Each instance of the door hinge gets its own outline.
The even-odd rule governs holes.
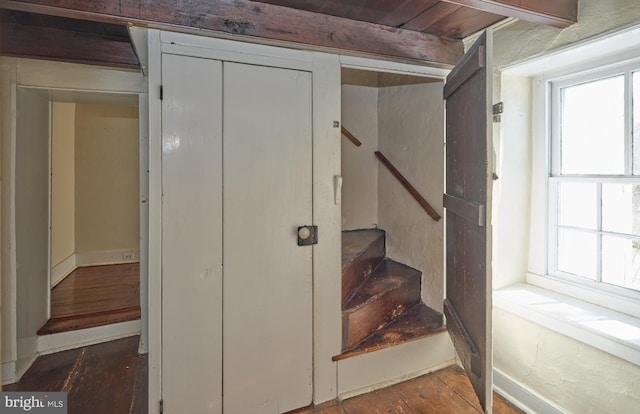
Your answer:
[[[159,404],[160,414],[163,414],[163,402],[162,398],[159,402]]]
[[[159,96],[160,94],[160,100],[163,100],[163,87],[164,86],[160,85]]]
[[[501,122],[501,115],[504,111],[504,107],[503,102],[500,102],[493,105],[492,110],[493,118],[493,122]]]

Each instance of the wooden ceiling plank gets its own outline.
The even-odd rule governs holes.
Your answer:
[[[85,32],[79,32],[57,28],[37,26],[28,26],[5,22],[1,27],[0,49],[3,55],[18,57],[32,58],[117,67],[137,70],[139,66],[137,58],[130,43],[103,38],[89,35]]]
[[[441,67],[448,67],[456,63],[462,55],[463,46],[461,41],[428,34],[330,16],[245,0],[192,0],[188,1],[170,0],[97,0],[89,2],[82,0],[6,0],[1,3],[3,8],[16,9],[40,13],[46,10],[49,14],[100,21],[124,23],[130,22],[160,28],[176,29],[176,26],[226,34],[241,37],[246,40],[260,38],[325,49],[338,50],[354,54],[372,55],[419,62]]]
[[[482,30],[482,29],[492,25],[503,19],[503,16],[493,14],[479,11],[471,8],[461,7],[453,13],[441,19],[430,27],[426,32],[438,33],[442,33],[447,36],[454,38],[464,38]]]
[[[516,18],[538,24],[543,24],[561,28],[567,27],[577,22],[578,0],[556,0],[550,1],[528,0],[443,0],[441,1],[461,6],[473,8],[482,11],[503,16]]]
[[[422,31],[428,31],[428,29],[443,19],[462,8],[462,6],[455,5],[443,2],[439,2],[431,8],[425,11],[413,19],[402,26],[402,29]]]

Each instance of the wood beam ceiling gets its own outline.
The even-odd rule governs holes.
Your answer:
[[[129,23],[167,29],[185,28],[214,33],[251,40],[265,39],[271,41],[281,41],[299,45],[307,45],[324,50],[337,50],[352,54],[371,55],[418,62],[443,67],[453,66],[463,54],[463,46],[461,41],[408,30],[374,24],[246,0],[96,0],[92,1],[78,0],[5,0],[1,4],[2,8],[110,23]]]
[[[576,23],[577,19],[578,0],[467,0],[442,0],[442,1],[456,5],[468,7],[487,12],[504,16],[516,18],[534,23],[547,25],[564,28]]]
[[[38,15],[16,11],[4,10],[1,17],[0,44],[0,52],[6,56],[33,58],[135,69],[139,69],[139,63],[129,39],[126,27],[111,24],[80,21],[61,17]]]

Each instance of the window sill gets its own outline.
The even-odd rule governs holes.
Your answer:
[[[520,317],[623,359],[636,365],[640,365],[640,318],[634,317],[554,292],[536,287],[528,284],[519,284],[493,292],[493,299],[494,307],[504,310]]]

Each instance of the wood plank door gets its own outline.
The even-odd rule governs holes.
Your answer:
[[[165,413],[222,413],[222,139],[222,61],[164,54],[162,58],[162,78],[164,94],[162,105],[162,380],[162,395]]]
[[[491,76],[492,37],[491,32],[483,34],[449,75],[444,88],[444,96],[446,100],[446,192],[444,199],[446,215],[446,297],[444,305],[447,327],[458,355],[467,373],[485,411],[490,414],[492,407],[491,243],[491,215],[492,159]]]
[[[312,168],[311,73],[302,71],[224,62],[224,270],[223,331],[224,413],[281,413],[310,404],[312,399],[312,246],[297,246],[297,227],[312,224]]]

